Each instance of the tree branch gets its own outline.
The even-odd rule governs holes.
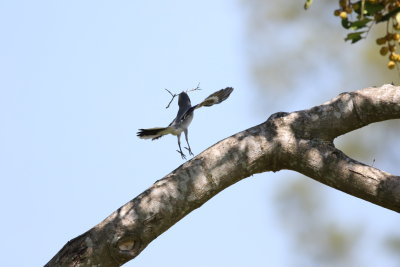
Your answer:
[[[289,113],[280,112],[274,114],[265,122],[259,125],[238,133],[219,142],[179,167],[131,201],[121,207],[102,222],[85,233],[68,242],[46,266],[90,266],[98,264],[102,266],[119,266],[135,257],[153,240],[182,218],[219,192],[242,179],[261,172],[289,169],[300,172],[329,186],[389,209],[400,212],[400,177],[363,164],[348,157],[342,152],[334,147],[333,141],[336,137],[374,122],[400,118],[400,87],[385,85],[378,88],[368,88],[350,93],[344,93],[328,102],[310,109]]]

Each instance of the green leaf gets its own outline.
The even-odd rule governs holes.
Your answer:
[[[362,34],[366,32],[364,31],[359,31],[361,32],[357,32],[349,33],[345,39],[345,41],[351,41],[352,44],[357,42],[363,38],[362,35]]]
[[[385,6],[383,4],[375,3],[371,3],[367,1],[365,3],[365,14],[368,16],[372,16],[376,13],[384,9]]]
[[[341,22],[342,25],[345,29],[349,29],[351,25],[351,24],[347,18],[346,19],[342,19]]]
[[[364,18],[364,19],[356,21],[350,23],[350,29],[355,30],[356,30],[366,27],[367,25],[367,24],[372,20],[368,18]]]

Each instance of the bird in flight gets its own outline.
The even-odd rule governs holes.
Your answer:
[[[177,136],[179,149],[177,151],[183,159],[186,159],[186,155],[182,152],[180,140],[181,134],[184,131],[186,142],[189,147],[185,147],[188,151],[190,155],[194,155],[190,147],[188,139],[188,128],[193,118],[194,109],[195,110],[201,107],[208,107],[222,102],[227,99],[234,89],[231,87],[225,87],[227,88],[217,91],[209,96],[200,103],[194,106],[191,106],[191,102],[187,92],[182,91],[179,95],[178,101],[179,109],[177,115],[173,121],[166,127],[160,127],[145,129],[141,129],[137,132],[137,136],[142,139],[149,139],[156,140],[164,135],[171,134]]]

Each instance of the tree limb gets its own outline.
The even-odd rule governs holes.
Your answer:
[[[179,167],[138,196],[114,212],[102,222],[85,233],[70,241],[45,266],[92,266],[98,264],[102,266],[119,266],[135,257],[153,240],[193,210],[199,207],[219,192],[242,179],[257,173],[290,169],[304,174],[327,185],[385,208],[400,212],[400,178],[352,159],[334,147],[333,141],[336,137],[374,122],[400,118],[400,87],[385,85],[378,88],[369,88],[349,93],[344,93],[328,102],[310,109],[289,113],[281,112],[273,114],[266,122],[238,133],[219,142]]]

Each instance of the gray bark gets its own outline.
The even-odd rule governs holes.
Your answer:
[[[281,112],[273,114],[265,122],[224,139],[182,165],[160,180],[156,181],[151,187],[135,198],[121,207],[100,223],[85,233],[68,242],[45,266],[119,266],[135,257],[153,240],[193,210],[199,207],[220,191],[242,179],[257,173],[287,169],[294,170],[332,187],[385,208],[400,212],[400,177],[385,172],[352,159],[336,148],[333,143],[334,138],[374,122],[400,118],[400,87],[385,85],[378,88],[368,88],[349,93],[343,93],[330,101],[310,109],[289,113]]]

